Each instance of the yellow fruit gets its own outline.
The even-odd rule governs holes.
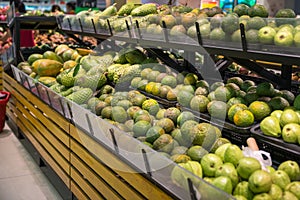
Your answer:
[[[249,108],[244,104],[235,104],[231,106],[228,111],[228,119],[231,121],[233,121],[233,118],[237,111],[242,110],[246,110]]]
[[[266,117],[270,115],[271,111],[271,109],[269,105],[265,102],[261,101],[256,101],[252,102],[249,106],[249,109],[253,114],[255,118],[255,120],[261,120]]]
[[[145,87],[145,91],[150,94],[152,93],[152,88],[154,87],[155,83],[156,82],[151,82],[147,83]]]
[[[254,115],[248,110],[240,110],[236,112],[233,118],[233,121],[236,126],[242,127],[246,127],[251,126],[254,122]]]

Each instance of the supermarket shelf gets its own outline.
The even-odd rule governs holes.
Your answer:
[[[108,122],[100,118],[90,111],[76,104],[53,92],[47,87],[41,84],[35,83],[33,79],[15,67],[11,66],[13,70],[16,84],[19,91],[22,84],[23,95],[30,95],[32,99],[38,99],[43,106],[48,106],[56,113],[67,120],[72,128],[70,129],[71,143],[72,150],[72,140],[76,147],[79,142],[83,149],[92,152],[96,160],[101,160],[100,163],[107,163],[114,165],[110,160],[104,159],[115,157],[120,162],[127,166],[145,180],[149,186],[155,187],[161,191],[155,195],[164,199],[189,199],[193,200],[189,192],[180,188],[173,183],[171,179],[171,173],[176,164],[169,159],[160,154],[131,136],[127,134]],[[215,199],[216,196],[221,197],[225,197],[232,198],[223,192],[215,189],[213,194],[207,199]],[[74,181],[81,181],[77,173],[83,171],[79,167],[75,168],[71,167],[71,177],[74,173],[76,177]],[[192,176],[196,181],[201,183],[200,191],[206,187],[213,187],[207,185],[202,180],[187,172],[183,172],[190,174],[186,177]],[[143,191],[144,187],[133,186],[137,190],[141,193],[148,199],[154,194]],[[102,151],[111,155],[106,157],[98,152],[101,147]],[[84,191],[85,185],[80,185],[78,189],[82,188]],[[75,160],[78,157],[83,159],[79,154],[74,157]],[[95,184],[91,179],[89,184]],[[99,146],[96,151],[93,147]],[[117,168],[117,171],[124,170]],[[51,120],[51,115],[48,115]],[[94,143],[93,146],[89,144]],[[87,196],[89,194],[85,192]]]
[[[36,30],[53,30],[57,28],[56,17],[54,16],[48,16],[50,17],[44,16],[22,16],[18,17],[14,17],[8,24],[9,28],[13,28],[14,26],[18,26],[19,29]]]
[[[206,55],[223,55],[225,59],[234,61],[259,74],[281,88],[282,89],[291,89],[291,80],[292,66],[300,64],[300,59],[299,48],[295,47],[281,47],[273,45],[253,44],[247,44],[244,37],[243,38],[241,43],[237,43],[224,41],[215,41],[207,39],[202,39],[199,31],[197,38],[191,38],[187,36],[174,37],[169,35],[166,30],[162,35],[150,35],[137,28],[139,24],[136,24],[136,27],[127,25],[127,31],[122,32],[122,33],[114,31],[110,26],[108,20],[109,32],[104,32],[96,29],[94,24],[94,29],[86,30],[82,27],[73,27],[69,22],[69,26],[62,26],[61,18],[58,18],[59,28],[64,32],[70,34],[85,35],[92,36],[100,40],[106,40],[108,39],[118,41],[122,41],[127,43],[139,45],[145,48],[172,49],[178,49],[190,52],[197,52]],[[280,63],[281,67],[281,75],[276,75],[266,70],[264,66],[260,65],[256,60],[268,62]],[[218,67],[219,71],[227,67],[227,64]],[[241,24],[241,30],[243,30],[242,26]]]

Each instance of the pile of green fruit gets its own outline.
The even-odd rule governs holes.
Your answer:
[[[216,149],[215,153],[203,154],[199,162],[193,161],[188,161],[184,163],[179,163],[179,166],[174,167],[171,176],[173,182],[187,190],[189,189],[187,179],[188,177],[192,180],[194,185],[199,191],[204,199],[215,193],[212,189],[204,187],[200,180],[195,178],[189,174],[182,171],[180,168],[181,167],[200,177],[205,181],[226,192],[233,195],[237,200],[263,200],[261,199],[268,200],[274,199],[283,200],[296,200],[300,198],[300,172],[299,165],[293,161],[286,161],[280,164],[277,170],[269,166],[268,165],[264,171],[260,162],[255,158],[249,157],[245,157],[239,146],[228,143],[222,145]]]
[[[262,120],[260,124],[260,128],[265,135],[278,138],[282,137],[283,141],[287,142],[288,143],[300,144],[300,95],[298,95],[295,99],[293,107],[287,107],[283,110],[276,110],[272,112],[269,116]]]
[[[158,64],[150,68],[146,68],[142,70],[139,76],[132,79],[131,86],[138,89],[161,98],[171,101],[177,101],[182,107],[186,107],[201,113],[209,113],[210,116],[214,118],[224,120],[226,119],[231,122],[240,127],[248,127],[268,116],[273,110],[283,109],[294,103],[294,94],[286,90],[276,90],[273,85],[267,82],[264,82],[256,85],[252,80],[243,80],[238,77],[229,78],[226,83],[220,82],[216,82],[210,85],[204,80],[198,80],[198,77],[192,73],[183,72],[178,74],[174,73],[164,66]]]

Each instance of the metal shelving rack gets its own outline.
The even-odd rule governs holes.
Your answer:
[[[110,28],[109,33],[104,33],[96,29],[94,23],[92,22],[94,28],[89,31],[84,30],[81,26],[75,31],[70,22],[68,27],[62,27],[62,19],[58,17],[58,24],[60,29],[67,34],[75,34],[92,36],[100,40],[105,40],[109,38],[113,38],[113,40],[123,41],[129,43],[153,48],[160,47],[184,50],[190,53],[195,52],[203,53],[201,46],[211,55],[220,55],[224,56],[224,59],[216,63],[216,68],[221,72],[225,70],[233,61],[255,72],[264,78],[276,85],[281,89],[290,89],[292,84],[291,76],[293,65],[299,65],[300,61],[300,57],[299,48],[293,47],[280,47],[273,45],[251,44],[247,44],[243,24],[240,24],[241,36],[242,40],[241,43],[237,43],[222,41],[214,41],[202,39],[199,26],[196,22],[197,32],[197,38],[194,38],[194,42],[186,42],[180,39],[179,37],[177,41],[172,41],[167,31],[164,31],[163,36],[158,40],[155,38],[146,37],[139,29],[128,25],[129,24],[126,20],[128,34],[124,35],[115,34],[112,30],[108,19],[107,23]],[[281,64],[281,75],[276,75],[270,72],[257,62],[255,61],[263,61]],[[138,23],[136,22],[135,26],[139,27]]]

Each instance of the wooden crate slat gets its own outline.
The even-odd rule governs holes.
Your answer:
[[[148,180],[139,174],[106,149],[100,145],[94,140],[84,133],[76,128],[75,126],[71,125],[70,128],[70,133],[73,138],[75,138],[80,144],[83,140],[85,144],[89,144],[89,146],[95,148],[89,148],[89,151],[99,158],[104,163],[108,166],[116,166],[111,168],[112,169],[137,190],[148,199],[172,199],[172,198]],[[123,170],[117,170],[121,168]]]
[[[36,109],[34,105],[33,105],[27,100],[30,100],[33,96],[32,94],[30,95],[26,98],[17,92],[13,92],[15,93],[13,95],[25,106],[42,122],[43,122],[48,129],[52,131],[53,134],[63,142],[66,146],[69,146],[69,138],[67,134],[59,127],[57,127],[57,124],[53,123],[53,121],[47,117],[43,115],[43,113],[37,109]]]
[[[32,101],[33,104],[38,106],[40,110],[41,110],[51,119],[55,119],[55,123],[60,126],[63,130],[68,131],[69,131],[69,121],[67,120],[62,116],[54,110],[47,105],[41,100],[37,97],[32,94],[32,93],[22,86],[15,80],[7,74],[5,72],[4,75],[4,79],[5,79],[7,84],[12,85],[14,88],[11,90],[7,90],[12,92],[15,90],[19,91],[22,95],[26,97],[31,96],[31,99],[27,99],[31,101]]]
[[[93,185],[93,187],[107,199],[122,199],[114,190],[114,189],[108,186],[103,180],[99,179],[95,172],[91,171],[86,164],[80,161],[75,155],[71,153],[71,159],[72,167],[76,168],[77,170],[84,178],[89,184]]]
[[[36,128],[38,131],[39,129],[39,133],[44,136],[45,140],[46,138],[50,144],[57,149],[57,151],[61,153],[65,159],[69,161],[69,155],[70,151],[68,146],[66,146],[55,137],[54,136],[52,132],[46,128],[44,124],[43,124],[37,119],[31,115],[30,116],[29,111],[26,116]],[[21,110],[24,114],[25,110],[22,104],[21,103],[17,103],[17,108]],[[64,134],[63,132],[62,134]]]
[[[71,180],[70,189],[74,195],[75,195],[78,200],[88,200],[90,199],[80,188],[73,180]]]
[[[34,130],[35,129],[31,129],[31,127],[28,121],[24,119],[17,121],[17,125],[22,131],[28,139],[33,145],[39,153],[51,167],[61,179],[68,188],[70,188],[70,177],[67,175],[65,173],[56,162],[41,145],[35,138],[32,134]],[[29,128],[30,130],[26,129]],[[18,117],[21,118],[23,117]]]
[[[76,141],[72,140],[71,141],[71,147],[72,151],[86,163],[93,170],[107,182],[111,185],[112,188],[118,188],[118,193],[119,193],[126,199],[131,199],[129,198],[136,199],[146,199],[133,188],[127,184],[122,180],[118,177],[116,175],[113,171],[109,169],[94,158],[83,148]]]
[[[99,200],[104,199],[93,187],[86,182],[75,168],[71,167],[71,176],[74,182],[76,182],[84,192],[90,199],[94,200]]]
[[[66,173],[69,174],[69,162],[60,154],[59,150],[57,150],[53,147],[51,143],[44,138],[43,135],[38,129],[35,125],[36,123],[36,121],[24,107],[17,105],[17,107],[20,111],[20,113],[18,115],[22,113],[27,117],[27,121],[29,122],[31,126],[35,131],[32,131],[32,133],[35,133],[34,136],[49,153],[57,162]]]

